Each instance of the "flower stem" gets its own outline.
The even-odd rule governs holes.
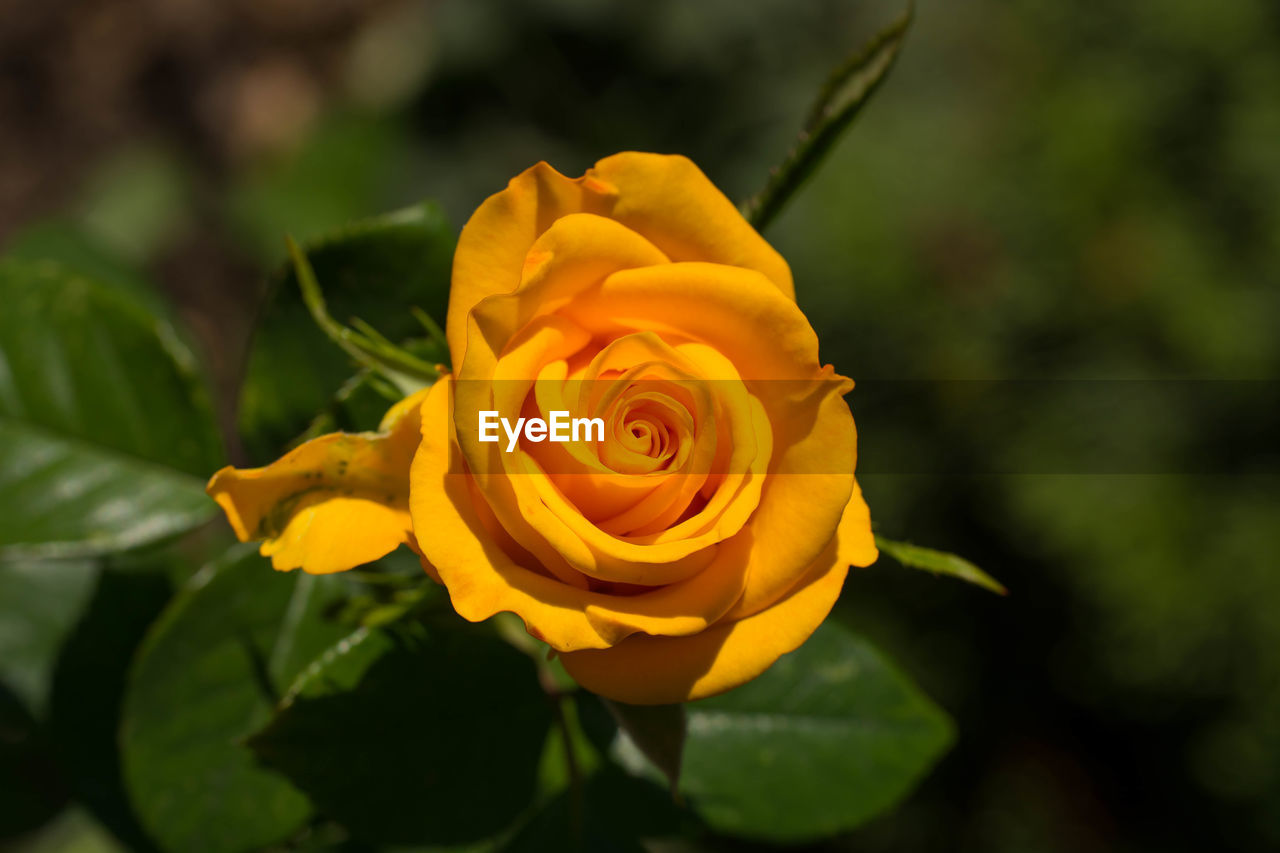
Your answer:
[[[897,20],[879,33],[864,47],[834,70],[822,88],[808,118],[784,161],[772,169],[764,187],[740,206],[743,216],[758,230],[764,230],[801,186],[816,170],[835,143],[886,78],[896,59],[914,14],[914,2],[909,2],[906,10]]]

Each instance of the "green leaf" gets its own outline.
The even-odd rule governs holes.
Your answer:
[[[584,728],[580,715],[581,706],[577,700],[585,694],[578,691],[573,694],[561,694],[548,684],[547,671],[540,667],[539,675],[545,690],[550,687],[555,723],[543,745],[539,766],[536,800],[545,801],[567,790],[578,790],[583,778],[599,769],[604,752],[595,747]],[[600,714],[606,718],[612,731],[616,733],[616,727],[602,705],[597,705]]]
[[[31,263],[56,263],[69,273],[86,278],[126,296],[151,315],[163,326],[162,337],[178,362],[183,365],[195,365],[194,339],[182,324],[174,307],[155,284],[137,267],[88,231],[86,226],[67,219],[52,219],[31,224],[10,235],[3,248],[3,258]],[[203,382],[208,385],[208,376],[202,372]]]
[[[402,623],[393,628],[361,629],[327,653],[294,685],[276,717],[250,742],[262,761],[286,774],[327,815],[347,827],[356,837],[370,842],[456,844],[495,836],[527,807],[534,794],[539,759],[552,717],[551,707],[538,682],[533,661],[482,629],[427,630],[417,623]]]
[[[395,342],[422,335],[422,327],[409,308],[413,305],[443,317],[447,300],[454,236],[436,205],[426,203],[398,212],[352,224],[301,247],[314,270],[331,316],[340,323],[358,316]],[[284,265],[270,281],[268,301],[255,334],[240,402],[240,421],[250,453],[262,462],[275,457],[280,448],[305,429],[311,417],[331,400],[335,392],[352,373],[352,358],[332,343],[313,322],[290,264]],[[412,353],[429,363],[447,358],[447,353],[436,347]]]
[[[824,85],[794,145],[783,162],[772,170],[764,188],[741,205],[743,215],[760,231],[766,227],[807,179],[812,176],[831,149],[888,75],[897,57],[913,17],[913,4],[892,24],[876,35],[868,44],[834,70]]]
[[[216,853],[247,850],[282,841],[299,828],[312,812],[307,798],[276,773],[259,766],[243,740],[269,719],[279,695],[307,661],[344,634],[346,630],[324,622],[321,615],[346,584],[341,578],[278,573],[249,547],[242,545],[200,571],[153,625],[136,657],[126,693],[120,736],[125,780],[139,818],[151,836],[165,849]]]
[[[184,531],[207,520],[215,509],[202,490],[208,475],[221,464],[222,454],[208,399],[186,350],[178,344],[171,328],[124,294],[54,264],[7,261],[0,268],[0,400],[0,558],[86,556],[128,549]]]
[[[92,817],[82,810],[73,807],[64,810],[52,821],[35,833],[23,837],[19,849],[24,853],[128,853],[128,848],[123,847],[100,825],[95,822]]]
[[[4,245],[3,252],[6,259],[34,262],[52,261],[75,273],[127,294],[157,316],[164,316],[168,308],[155,288],[139,272],[86,232],[82,226],[63,220],[50,220],[30,225],[11,235]]]
[[[6,839],[37,828],[54,816],[65,804],[67,797],[41,729],[21,700],[0,682],[0,792],[0,839]]]
[[[1007,595],[1007,590],[1004,586],[970,562],[954,554],[887,539],[877,535],[875,541],[878,548],[905,567],[925,570],[935,574],[953,577],[981,587],[1001,595]]]
[[[0,679],[22,698],[30,712],[38,716],[43,714],[54,663],[64,638],[69,634],[79,613],[91,597],[98,576],[94,561],[45,562],[25,561],[0,562],[0,601],[4,605],[0,617]]]
[[[759,678],[726,694],[687,705],[688,726],[680,788],[691,806],[712,828],[724,833],[778,842],[797,842],[816,839],[854,828],[902,800],[950,744],[952,733],[950,719],[864,640],[828,620],[798,651],[784,656]]]
[[[602,703],[616,722],[620,732],[630,741],[632,747],[644,755],[668,780],[673,791],[678,789],[683,750],[687,732],[687,721],[685,705],[633,706],[602,698]]]
[[[74,797],[132,851],[147,851],[156,849],[140,827],[125,791],[117,736],[128,667],[145,633],[172,595],[172,585],[163,571],[139,571],[136,564],[123,569],[108,563],[98,576],[91,601],[61,649],[54,674],[46,726],[59,769]]]
[[[605,765],[585,780],[580,794],[568,789],[545,804],[502,849],[506,853],[538,853],[542,851],[636,853],[648,850],[643,841],[676,837],[695,824],[692,817],[678,808],[669,793],[660,786],[625,773],[614,765]],[[582,797],[580,805],[574,805],[574,796]]]

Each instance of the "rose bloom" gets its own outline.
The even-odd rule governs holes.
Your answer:
[[[857,433],[844,395],[853,385],[819,361],[817,336],[797,306],[789,267],[693,163],[683,157],[621,152],[573,180],[540,162],[482,204],[462,231],[455,255],[446,330],[454,373],[392,408],[378,433],[321,436],[264,469],[219,471],[209,486],[241,539],[258,538],[276,568],[330,573],[374,560],[406,542],[420,554],[426,571],[446,586],[456,612],[474,622],[508,610],[558,653],[568,672],[584,687],[612,699],[635,704],[671,703],[706,697],[742,684],[803,643],[830,612],[850,566],[867,566],[877,558],[866,504],[854,478]],[[604,441],[561,443],[480,441],[480,412],[496,410],[511,421],[563,411],[604,420]]]

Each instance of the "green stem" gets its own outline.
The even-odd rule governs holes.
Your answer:
[[[325,334],[361,365],[379,373],[403,389],[433,382],[440,377],[435,367],[392,344],[362,321],[354,321],[365,328],[364,334],[336,322],[331,316],[314,271],[306,255],[292,238],[288,237],[286,241],[304,301],[313,319]]]
[[[784,161],[772,170],[764,188],[741,205],[742,214],[758,230],[764,230],[807,179],[814,173],[840,136],[883,82],[895,61],[914,14],[914,2],[909,2],[907,9],[894,23],[879,33],[860,51],[834,70],[822,88],[808,118]]]
[[[358,317],[352,317],[349,322],[356,331],[363,335],[377,347],[393,348],[396,346],[367,322]]]
[[[443,347],[447,352],[448,346],[447,336],[444,331],[434,319],[427,312],[416,306],[411,306],[410,310],[413,315],[426,330],[430,338]]]
[[[569,782],[569,797],[570,827],[573,849],[581,849],[585,836],[585,810],[583,776],[573,744],[573,733],[564,710],[564,703],[573,700],[563,695],[548,694],[553,706],[556,724],[560,730]]]

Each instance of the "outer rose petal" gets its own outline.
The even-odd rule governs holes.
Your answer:
[[[613,699],[632,704],[667,704],[706,698],[756,678],[781,656],[799,647],[825,619],[838,596],[849,566],[868,567],[877,557],[867,506],[857,484],[844,511],[835,537],[805,578],[772,606],[738,619],[729,618],[699,634],[686,637],[660,637],[636,634],[610,649],[578,651],[560,655],[567,670],[583,687]]]
[[[629,704],[669,704],[705,698],[732,689],[760,675],[782,655],[798,648],[825,619],[839,595],[848,568],[838,563],[803,584],[782,601],[757,614],[736,621],[719,623],[700,633],[685,637],[652,636],[636,634],[610,649],[579,651],[560,655],[567,670],[578,683],[595,693]],[[834,543],[823,559],[834,561]]]
[[[420,407],[427,394],[427,388],[396,404],[385,416],[380,433],[329,434],[305,443],[267,467],[252,469],[223,468],[212,477],[206,489],[222,508],[239,540],[262,539],[261,554],[271,557],[275,570],[303,569],[312,574],[323,574],[347,570],[383,557],[399,545],[413,542],[412,525],[408,509],[408,473],[420,434]]]
[[[496,362],[507,346],[536,315],[553,313],[556,308],[598,284],[609,275],[621,270],[669,264],[668,258],[641,236],[608,218],[589,214],[574,213],[562,216],[553,223],[528,247],[515,283],[510,290],[494,294],[475,304],[467,323],[458,333],[466,335],[467,360],[453,362],[460,380],[492,378]]]
[[[809,381],[819,378],[819,340],[806,316],[795,303],[782,295],[764,276],[754,271],[718,264],[699,262],[683,262],[620,270],[608,276],[598,287],[587,289],[558,312],[606,340],[642,330],[700,341],[724,356],[746,381],[780,380]]]
[[[525,256],[537,238],[558,219],[573,213],[591,213],[612,218],[645,237],[672,260],[696,260],[747,268],[761,272],[790,299],[795,300],[791,272],[782,257],[745,221],[737,209],[692,162],[683,156],[622,152],[601,161],[581,178],[569,179],[544,162],[534,166],[512,179],[506,189],[490,197],[478,208],[460,234],[455,254],[446,330],[454,366],[461,367],[467,347],[467,318],[477,303],[490,295],[512,292],[520,282]]]
[[[632,152],[623,152],[601,160],[585,175],[615,188],[617,200],[609,215],[647,238],[674,261],[705,261],[756,270],[764,274],[789,298],[794,300],[794,287],[789,267],[783,258],[743,217],[736,206],[721,192],[691,160],[682,156]]]
[[[867,567],[876,561],[879,555],[871,528],[869,509],[864,499],[859,485],[855,479],[853,492],[841,518],[838,529],[839,558],[841,562],[857,567]]]
[[[468,318],[476,304],[488,296],[513,291],[520,282],[526,254],[537,238],[559,218],[572,213],[604,213],[610,203],[609,188],[584,178],[568,179],[543,161],[512,179],[506,189],[490,197],[477,209],[461,232],[454,257],[449,304],[446,319],[446,334],[455,371],[464,364]]]
[[[326,574],[344,571],[380,558],[411,538],[411,524],[407,512],[392,509],[368,499],[343,498],[320,494],[295,510],[279,533],[263,542],[260,553],[271,558],[273,567],[281,571],[302,568],[310,574]]]

